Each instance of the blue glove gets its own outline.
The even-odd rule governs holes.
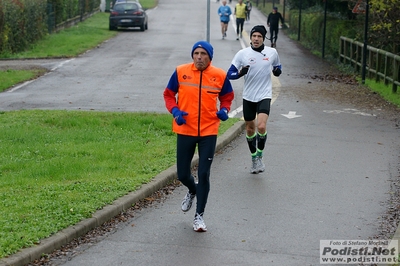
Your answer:
[[[223,121],[225,121],[229,118],[228,115],[228,110],[226,108],[222,108],[221,110],[216,113],[218,118]]]
[[[189,114],[183,111],[179,110],[179,108],[175,107],[171,111],[176,123],[180,126],[181,125],[186,124],[186,121],[183,116],[187,116]]]

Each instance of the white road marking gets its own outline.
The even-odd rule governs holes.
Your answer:
[[[33,80],[30,80],[23,83],[14,87],[6,92],[9,93],[13,92],[27,85],[44,76],[54,71],[62,66],[67,63],[75,59],[73,58],[68,60],[63,61],[51,69],[50,72],[47,73]]]
[[[296,111],[289,111],[289,113],[287,114],[281,114],[284,116],[288,118],[289,119],[297,118],[303,116],[301,115],[296,115]]]
[[[375,114],[371,114],[360,111],[358,109],[346,108],[342,110],[323,110],[323,112],[333,114],[338,114],[343,113],[359,115],[366,116],[376,116]]]

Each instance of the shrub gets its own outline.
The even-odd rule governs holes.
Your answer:
[[[72,18],[78,17],[82,18],[85,14],[90,13],[99,8],[100,4],[100,0],[0,0],[0,55],[12,54],[26,50],[30,45],[43,38],[49,32],[53,32],[57,25],[67,21]]]
[[[1,4],[0,13],[0,53],[12,53],[23,50],[31,43],[42,38],[47,33],[46,18],[46,0],[0,0]]]

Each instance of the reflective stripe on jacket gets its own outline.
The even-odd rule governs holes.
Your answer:
[[[178,66],[175,72],[177,81],[177,85],[171,79],[164,93],[164,98],[170,98],[172,92],[174,96],[178,92],[177,105],[179,109],[188,113],[185,117],[187,123],[180,126],[173,120],[173,131],[178,134],[193,136],[202,136],[217,135],[220,121],[216,114],[218,110],[218,99],[220,102],[220,108],[226,107],[229,112],[234,95],[233,90],[224,70],[215,67],[210,64],[205,70],[200,71],[195,67],[194,63],[191,63]],[[166,99],[167,108],[170,112],[175,104],[172,103],[171,99]]]

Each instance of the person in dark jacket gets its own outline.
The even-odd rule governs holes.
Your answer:
[[[250,0],[247,0],[246,3],[246,21],[250,21],[250,13],[252,9],[252,2],[251,4]]]
[[[284,24],[284,20],[281,14],[281,13],[278,12],[278,8],[274,6],[272,12],[268,15],[267,22],[268,27],[270,27],[270,35],[271,47],[276,47],[276,42],[278,37],[279,27],[279,22],[280,20],[282,24]]]

